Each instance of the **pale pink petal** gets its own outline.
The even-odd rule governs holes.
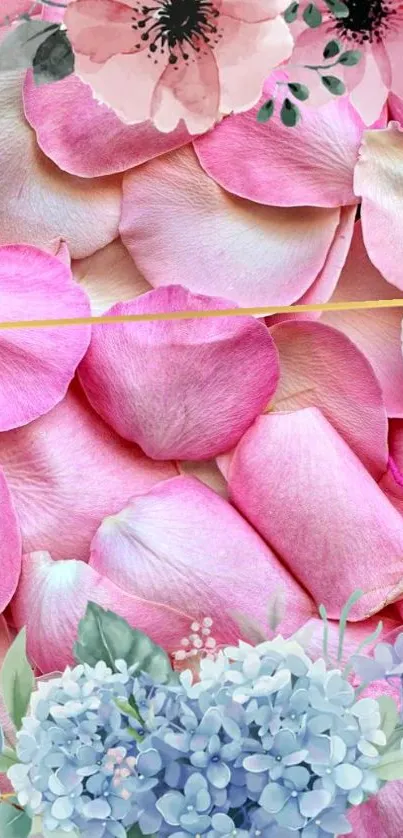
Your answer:
[[[120,239],[116,239],[115,241],[85,259],[74,261],[72,267],[74,277],[89,297],[91,308],[91,313],[95,316],[103,314],[115,303],[130,300],[147,291],[151,290],[151,286],[141,275]]]
[[[354,187],[356,194],[362,198],[362,226],[365,245],[370,259],[387,281],[403,290],[403,277],[401,266],[403,259],[403,246],[401,232],[401,219],[403,211],[403,134],[397,123],[391,123],[386,130],[366,131],[364,135],[358,163],[355,170]]]
[[[135,446],[122,442],[91,409],[75,383],[63,401],[46,415],[25,427],[0,434],[0,463],[6,475],[20,523],[25,552],[42,549],[51,551],[54,558],[76,557],[86,559],[91,539],[104,516],[120,510],[136,491],[146,491],[159,481],[178,473],[172,465],[153,463]]]
[[[380,50],[376,56],[373,49],[365,51],[365,61],[362,66],[364,71],[361,79],[350,93],[350,101],[356,109],[365,125],[370,126],[378,119],[387,100],[389,89],[389,85],[385,83],[384,77],[385,73],[382,67],[384,56]],[[346,67],[346,78],[347,73],[350,68]]]
[[[50,410],[63,398],[74,375],[77,365],[85,353],[90,341],[90,326],[75,326],[67,328],[6,330],[0,333],[0,430],[5,431],[28,423]],[[0,308],[2,319],[15,322],[27,319],[40,320],[45,319],[89,316],[90,310],[88,298],[73,280],[69,269],[56,257],[32,247],[20,245],[0,248]]]
[[[204,174],[191,148],[186,148],[172,153],[125,175],[121,227],[122,239],[145,278],[153,287],[181,282],[194,293],[223,296],[243,306],[258,306],[293,303],[306,291],[322,269],[339,223],[340,209],[297,208],[293,209],[262,207],[229,195]]]
[[[138,443],[148,456],[157,459],[208,459],[233,447],[272,397],[277,384],[279,371],[276,350],[266,327],[252,317],[230,317],[98,325],[93,331],[91,344],[79,370],[80,381],[92,406],[123,438]],[[108,311],[109,315],[120,315],[186,311],[201,311],[231,308],[231,302],[217,298],[194,296],[178,285],[146,293],[131,302],[118,304]]]
[[[389,459],[388,470],[379,483],[380,487],[398,511],[403,515],[403,421],[400,419],[392,419],[389,423],[389,451],[390,455]]]
[[[226,481],[215,460],[209,461],[182,461],[177,463],[179,473],[188,476],[193,476],[206,485],[222,497],[228,499],[228,494]]]
[[[89,600],[120,615],[134,627],[146,633],[150,638],[170,652],[180,648],[180,640],[188,631],[193,615],[192,608],[182,613],[159,602],[151,602],[144,597],[130,595],[124,590],[103,577],[86,563],[74,560],[54,561],[49,553],[42,551],[24,555],[22,573],[17,592],[13,599],[11,609],[13,620],[17,628],[27,627],[27,652],[31,661],[44,673],[62,669],[74,662],[73,646],[77,636],[78,623],[84,615]]]
[[[290,411],[312,406],[318,408],[357,455],[375,479],[379,479],[387,469],[388,453],[387,437],[388,425],[381,389],[372,368],[366,358],[347,337],[336,329],[316,322],[289,322],[272,327],[271,333],[279,353],[281,375],[271,408],[276,411]]]
[[[255,22],[263,22],[269,18],[273,18],[283,13],[289,4],[289,0],[223,0],[220,4],[220,10],[222,14],[246,22],[254,23]]]
[[[403,361],[401,349],[401,331],[402,309],[385,308],[342,312],[323,312],[320,320],[339,329],[351,339],[364,353],[370,362],[381,385],[387,413],[392,417],[403,417]],[[368,258],[362,238],[361,223],[357,221],[350,252],[340,280],[330,302],[403,298],[403,293],[386,282]]]
[[[188,142],[191,138],[182,126],[168,135],[161,134],[149,121],[137,126],[129,126],[122,122],[112,110],[94,99],[89,87],[74,74],[55,84],[36,86],[33,81],[32,74],[28,72],[24,87],[24,106],[27,119],[36,132],[38,145],[47,156],[63,170],[82,177],[91,177],[124,171]]]
[[[391,29],[384,41],[385,50],[390,64],[392,78],[391,79],[390,89],[398,96],[403,97],[403,84],[401,68],[402,48],[403,24],[401,16],[400,19],[400,25],[397,30]],[[399,6],[400,16],[402,15],[401,5]]]
[[[359,460],[318,409],[309,408],[292,413],[273,414],[260,417],[245,435],[236,449],[229,467],[229,489],[231,499],[313,597],[316,603],[325,605],[331,618],[337,618],[348,597],[357,589],[364,590],[364,596],[354,607],[351,618],[357,620],[365,618],[399,597],[403,591],[402,579],[403,519],[387,499]]]
[[[54,253],[62,239],[67,243],[73,258],[83,258],[116,238],[120,211],[121,193],[121,180],[118,176],[87,181],[80,178],[68,176],[47,159],[37,147],[34,134],[24,119],[21,104],[21,91],[22,79],[20,75],[5,73],[0,75],[0,243],[5,244],[21,242],[34,245]]]
[[[228,616],[233,612],[243,613],[266,624],[269,597],[277,588],[284,591],[287,604],[285,630],[292,632],[313,614],[312,602],[257,534],[230,504],[194,478],[181,476],[159,484],[146,495],[138,496],[118,515],[105,519],[92,542],[90,564],[97,571],[122,587],[130,594],[135,593],[185,611],[191,606],[200,614],[214,618],[214,629],[221,638]]]
[[[303,115],[304,121],[307,110],[319,107],[335,99],[323,84],[319,74],[313,71],[308,67],[323,64],[323,49],[325,44],[336,37],[333,24],[324,19],[328,17],[326,6],[322,3],[315,3],[322,10],[322,25],[317,28],[308,28],[302,19],[300,11],[299,17],[290,27],[295,41],[293,51],[290,60],[282,68],[287,75],[287,81],[302,84],[308,87],[309,97],[303,104]],[[356,71],[356,67],[343,68],[340,64],[335,70],[336,76],[348,84],[352,77],[351,71]],[[362,58],[357,67],[361,70],[364,59]]]
[[[0,566],[1,570],[0,583],[0,615],[11,600],[17,586],[21,568],[21,539],[19,522],[16,515],[13,500],[3,472],[0,469],[0,509],[1,513],[0,522]]]
[[[4,26],[5,22],[12,21],[29,12],[30,12],[31,16],[42,8],[39,3],[35,7],[35,0],[2,0],[0,12],[0,25]]]
[[[13,747],[15,743],[15,728],[6,708],[2,694],[0,693],[0,723],[6,741],[6,745]],[[6,654],[12,641],[12,637],[6,621],[3,615],[0,615],[0,668],[2,665]],[[13,791],[11,784],[5,774],[0,774],[0,793],[5,794]]]
[[[238,113],[247,110],[255,105],[261,95],[265,79],[270,71],[291,56],[293,41],[289,28],[281,16],[267,22],[255,23],[245,23],[221,13],[219,20],[219,27],[223,36],[215,46],[214,55],[218,65],[220,81],[220,112],[225,113]]]
[[[91,57],[94,62],[103,63],[116,54],[134,52],[139,37],[132,28],[132,24],[136,17],[134,9],[137,3],[123,0],[77,0],[69,4],[66,10],[63,21],[67,29],[68,36],[75,53],[80,53]]]
[[[388,106],[390,115],[392,119],[398,121],[403,126],[403,99],[400,97],[392,93],[390,93],[388,100]]]
[[[403,781],[394,781],[386,784],[373,798],[359,806],[350,808],[348,818],[354,828],[350,838],[368,838],[372,836],[379,838],[401,838],[402,829],[403,807],[402,799],[403,793]]]
[[[306,206],[334,207],[357,202],[353,189],[353,172],[359,149],[364,125],[347,99],[334,100],[322,108],[307,109],[296,130],[284,127],[278,115],[262,126],[256,119],[257,109],[224,120],[210,133],[196,140],[194,146],[200,162],[207,173],[226,189],[239,196],[264,204],[279,206]],[[265,91],[258,108],[272,96],[276,79],[284,80],[284,74],[272,76],[265,87]],[[284,88],[280,87],[279,102],[285,95]]]
[[[151,106],[151,114],[155,128],[164,133],[169,133],[178,128],[179,122],[183,120],[189,133],[194,135],[206,131],[213,126],[217,118],[220,99],[220,84],[215,54],[210,48],[195,55],[195,59],[187,63],[179,60],[177,65],[168,64],[161,76],[155,89]]]

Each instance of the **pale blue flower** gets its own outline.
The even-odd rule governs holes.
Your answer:
[[[209,793],[207,781],[201,774],[195,773],[187,780],[183,792],[175,791],[166,793],[158,800],[156,807],[167,825],[180,828],[174,834],[179,838],[179,835],[188,837],[188,835],[204,834],[210,828],[211,819],[208,813],[211,807],[211,797]]]

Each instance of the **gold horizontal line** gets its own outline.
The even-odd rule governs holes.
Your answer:
[[[392,299],[389,300],[349,301],[317,304],[297,304],[293,305],[222,309],[216,310],[162,312],[126,315],[109,315],[53,319],[10,321],[0,322],[0,330],[52,328],[79,325],[91,325],[116,323],[183,320],[188,319],[201,319],[217,317],[252,315],[262,317],[277,314],[288,314],[333,311],[352,311],[397,308],[403,308],[403,299]]]

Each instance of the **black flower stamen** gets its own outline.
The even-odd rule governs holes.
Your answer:
[[[221,36],[218,31],[217,20],[220,11],[214,6],[214,0],[163,0],[158,5],[152,6],[140,5],[134,9],[136,15],[132,28],[139,31],[140,42],[135,45],[139,50],[145,42],[149,42],[148,50],[154,57],[158,49],[163,55],[167,46],[169,54],[168,62],[172,65],[176,65],[180,57],[187,63],[192,52],[198,54],[203,47],[214,48]]]
[[[345,0],[349,10],[349,16],[337,21],[336,28],[341,36],[344,36],[354,41],[358,44],[373,43],[381,42],[385,36],[387,30],[391,28],[394,17],[396,13],[394,0]]]

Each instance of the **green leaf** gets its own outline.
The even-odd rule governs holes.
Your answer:
[[[31,831],[32,821],[30,817],[23,811],[19,810],[12,806],[6,803],[1,803],[0,808],[0,832],[1,838],[27,838]]]
[[[321,80],[324,86],[334,95],[339,96],[344,94],[346,89],[344,83],[338,78],[334,76],[330,75],[321,76]]]
[[[270,630],[275,633],[278,627],[283,621],[285,614],[285,607],[286,603],[284,591],[282,588],[275,590],[269,599],[267,611],[267,623]],[[299,88],[302,85],[298,85]]]
[[[290,91],[294,97],[301,101],[306,101],[309,97],[309,91],[308,87],[302,84],[296,83],[288,83],[288,87]]]
[[[305,9],[303,13],[303,18],[306,24],[311,28],[316,28],[320,26],[322,22],[322,15],[320,11],[313,3],[309,3]]]
[[[389,781],[403,779],[403,750],[398,750],[394,751],[391,751],[382,756],[380,761],[373,769],[373,771],[380,780]]]
[[[78,662],[95,666],[98,661],[103,661],[115,672],[115,660],[124,659],[128,667],[137,664],[139,670],[149,673],[153,678],[161,683],[172,680],[176,678],[171,666],[168,656],[164,650],[155,644],[142,632],[133,628],[123,619],[111,611],[105,610],[93,602],[89,602],[84,618],[80,621],[78,629],[78,639],[74,648],[74,653]]]
[[[332,58],[339,54],[341,50],[339,43],[335,40],[330,40],[326,45],[323,51],[323,57],[326,59]]]
[[[65,31],[59,29],[43,42],[35,54],[33,61],[33,73],[35,84],[38,86],[64,79],[74,72],[74,55],[72,48]]]
[[[0,773],[6,773],[11,766],[19,762],[16,752],[12,749],[8,748],[4,748],[0,756]]]
[[[22,23],[15,27],[2,41],[0,47],[0,71],[7,71],[19,69],[26,69],[31,66],[35,55],[41,43],[48,38],[50,32],[54,31],[59,28],[57,24],[51,24],[47,21],[30,20]]]
[[[384,734],[385,734],[387,744],[396,728],[399,718],[399,712],[395,701],[389,696],[380,696],[377,700],[381,716],[381,723],[380,727]]]
[[[361,60],[362,54],[359,50],[348,50],[341,55],[337,63],[347,66],[353,66],[358,64]]]
[[[237,624],[242,634],[242,638],[252,645],[258,645],[259,643],[267,641],[268,638],[261,625],[254,618],[236,611],[230,611],[229,616],[232,617]]]
[[[292,2],[287,8],[284,13],[283,16],[286,22],[290,23],[294,22],[297,17],[299,8],[299,2]]]
[[[127,838],[143,838],[143,834],[140,829],[138,825],[139,824],[134,824],[127,832]],[[150,835],[152,836],[147,836],[147,838],[155,838],[155,836]]]
[[[270,99],[262,106],[258,112],[257,117],[257,121],[260,123],[266,123],[272,116],[274,112],[274,103],[273,99]]]
[[[144,722],[140,715],[136,703],[135,706],[127,701],[121,699],[115,698],[114,702],[118,708],[124,714],[135,719],[141,724],[144,724]]]
[[[285,98],[281,110],[280,116],[283,124],[288,127],[295,127],[300,117],[300,113],[298,108],[287,98]]]
[[[336,18],[345,18],[349,16],[350,11],[347,5],[341,0],[324,0],[327,6]]]
[[[35,678],[26,656],[26,631],[24,627],[19,633],[6,653],[0,675],[1,686],[6,707],[17,729],[21,727],[22,719],[26,714],[31,694],[35,686]]]

